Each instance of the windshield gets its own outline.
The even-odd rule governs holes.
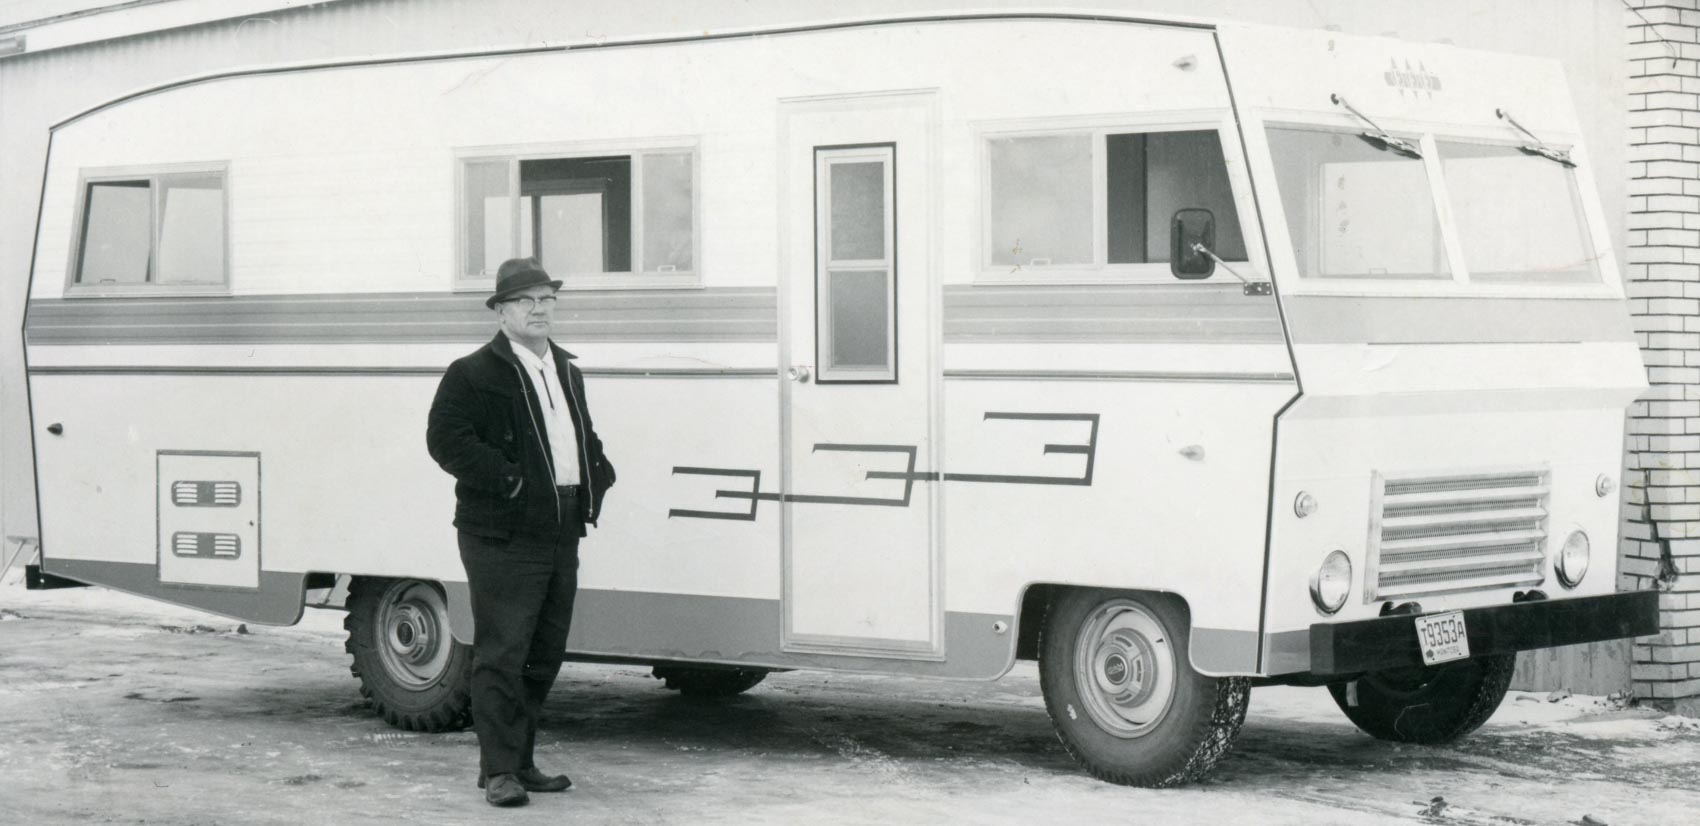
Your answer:
[[[1450,279],[1451,275],[1422,160],[1374,145],[1353,132],[1271,126],[1268,135],[1275,171],[1301,277],[1328,279]],[[1415,144],[1415,136],[1403,136]]]
[[[1301,279],[1448,280],[1453,278],[1424,160],[1404,154],[1354,132],[1295,126],[1272,126],[1267,130],[1274,168]],[[1469,282],[1489,284],[1598,284],[1601,279],[1596,250],[1590,240],[1576,177],[1568,166],[1515,147],[1442,138],[1434,144],[1457,239]],[[1415,136],[1398,136],[1417,144]]]
[[[1493,283],[1597,283],[1600,279],[1596,257],[1584,223],[1579,191],[1572,170],[1547,158],[1527,154],[1512,146],[1487,145],[1441,140],[1438,144],[1442,170],[1470,280]]]

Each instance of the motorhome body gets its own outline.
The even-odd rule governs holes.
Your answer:
[[[1037,655],[1063,740],[1102,777],[1154,785],[1199,775],[1222,753],[1186,731],[1236,729],[1248,678],[1335,683],[1349,714],[1386,702],[1376,687],[1501,693],[1508,651],[1650,632],[1648,595],[1614,595],[1622,414],[1645,380],[1561,72],[1545,61],[1329,33],[1063,14],[961,15],[238,71],[145,90],[65,120],[52,132],[25,329],[46,572],[266,623],[291,623],[333,581],[348,584],[356,668],[387,717],[410,727],[456,725],[470,619],[451,527],[452,485],[423,452],[423,415],[443,366],[495,332],[483,302],[496,261],[533,253],[566,282],[557,336],[578,354],[620,482],[585,550],[570,656],[654,662],[680,686],[733,690],[769,669],[820,668],[990,679]],[[1453,713],[1435,725],[1450,737],[1476,724]],[[1178,260],[1197,253],[1223,262],[1200,274]],[[1180,245],[1180,211],[1207,211]]]

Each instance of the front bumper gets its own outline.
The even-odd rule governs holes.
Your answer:
[[[1471,656],[1511,653],[1518,651],[1654,634],[1658,631],[1658,593],[1645,591],[1570,599],[1534,601],[1463,610]],[[1311,673],[1322,676],[1347,675],[1380,670],[1424,665],[1415,626],[1416,615],[1402,615],[1345,623],[1314,623],[1310,628]]]

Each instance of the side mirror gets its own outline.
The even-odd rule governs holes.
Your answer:
[[[1197,247],[1212,248],[1215,243],[1215,225],[1213,213],[1207,209],[1197,208],[1185,208],[1175,212],[1171,221],[1170,252],[1171,273],[1177,278],[1185,280],[1195,280],[1209,278],[1214,272],[1215,260]]]

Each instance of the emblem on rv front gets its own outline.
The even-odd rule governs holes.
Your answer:
[[[1409,91],[1413,96],[1419,93],[1426,93],[1427,97],[1432,98],[1434,92],[1442,89],[1441,79],[1431,72],[1419,61],[1414,68],[1409,60],[1404,61],[1402,69],[1398,59],[1390,59],[1390,69],[1383,73],[1384,81],[1388,86],[1398,88],[1402,97]]]

